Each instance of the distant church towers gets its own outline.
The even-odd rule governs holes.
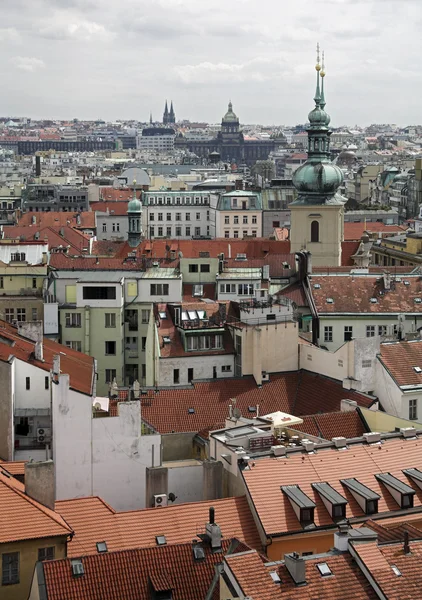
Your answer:
[[[170,124],[175,124],[176,120],[175,118],[175,114],[173,106],[173,102],[171,100],[170,112],[168,109],[168,104],[166,99],[165,106],[165,107],[163,115],[163,124],[167,125]]]

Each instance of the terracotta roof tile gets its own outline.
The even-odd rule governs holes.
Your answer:
[[[386,343],[380,345],[380,352],[379,359],[383,365],[389,372],[396,382],[398,386],[409,385],[422,385],[422,373],[415,372],[414,367],[418,367],[422,369],[422,339],[408,342]]]
[[[293,599],[298,600],[338,600],[342,598],[352,598],[356,600],[375,600],[377,596],[364,576],[349,554],[345,553],[339,555],[325,554],[317,558],[309,557],[305,558],[305,569],[306,585],[300,587],[294,583],[284,564],[280,562],[264,564],[256,551],[227,555],[224,560],[229,567],[242,590],[245,596],[259,600]],[[321,577],[316,565],[323,562],[327,563],[333,575],[329,577]],[[276,572],[281,580],[281,584],[275,584],[271,576],[270,572]]]
[[[96,542],[105,541],[110,551],[141,547],[156,547],[156,535],[164,535],[168,544],[184,543],[193,540],[198,533],[204,533],[211,505],[215,508],[215,518],[222,531],[224,538],[236,537],[252,547],[260,549],[261,545],[259,536],[245,496],[234,498],[172,505],[167,507],[147,509],[117,513],[98,497],[93,497],[61,501],[56,502],[56,510],[76,532],[68,547],[68,557],[97,554]]]
[[[392,526],[388,527],[374,520],[370,520],[361,526],[369,527],[377,533],[378,537],[378,543],[386,543],[398,541],[403,541],[405,532],[409,533],[409,539],[422,539],[422,530],[417,528],[410,523],[406,522],[396,524]]]
[[[127,214],[128,201],[97,201],[91,203],[91,210],[97,212],[109,212],[110,215],[119,216],[123,216]]]
[[[397,438],[384,441],[383,445],[369,445],[365,443],[353,445],[343,452],[333,448],[320,449],[313,454],[301,453],[290,455],[286,458],[264,458],[255,461],[255,466],[242,472],[251,497],[266,532],[272,535],[284,532],[303,531],[289,501],[280,489],[280,485],[292,485],[299,484],[302,491],[316,503],[315,526],[334,526],[332,519],[316,491],[310,485],[317,482],[327,482],[348,500],[346,518],[358,517],[365,521],[365,514],[347,488],[341,484],[340,480],[354,477],[379,495],[378,508],[379,513],[399,511],[399,506],[388,491],[386,487],[375,478],[376,474],[388,472],[415,489],[414,506],[422,508],[422,491],[403,474],[402,469],[415,467],[422,470],[422,438],[407,440]]]
[[[341,245],[342,249],[341,262],[342,266],[353,266],[354,264],[352,257],[358,250],[360,242],[350,241],[343,241]]]
[[[344,222],[344,239],[347,241],[359,241],[364,233],[375,234],[381,233],[382,237],[386,237],[399,234],[406,231],[406,227],[401,225],[387,225],[383,223],[373,222],[366,223],[362,222],[357,223],[351,222]]]
[[[309,306],[301,283],[293,283],[276,293],[276,296],[282,296],[287,298],[293,302],[299,307]]]
[[[0,544],[21,540],[69,535],[72,530],[60,515],[26,495],[24,485],[0,468]]]
[[[404,276],[400,282],[392,283],[391,290],[385,291],[384,284],[382,278],[374,276],[363,276],[347,274],[343,275],[312,275],[310,288],[319,314],[345,313],[365,313],[369,314],[386,313],[422,313],[422,303],[415,302],[414,298],[422,298],[422,286],[421,277],[414,275]],[[327,304],[327,298],[331,298],[335,301]],[[376,298],[377,302],[371,302],[371,298]],[[319,284],[320,288],[315,288],[315,284]],[[408,285],[403,282],[408,281]]]
[[[317,413],[312,415],[301,417],[304,421],[302,425],[299,425],[295,428],[308,434],[330,440],[334,437],[343,436],[341,437],[352,438],[362,436],[367,430],[358,412],[359,411],[347,411],[345,412],[334,412],[322,414]]]
[[[318,375],[306,372],[290,372],[292,373],[270,374],[270,381],[257,388],[254,378],[250,376],[205,382],[195,382],[189,389],[162,389],[152,395],[151,399],[142,404],[142,416],[152,427],[161,433],[180,432],[197,432],[216,423],[224,422],[228,415],[231,398],[237,398],[237,407],[245,417],[249,415],[248,407],[260,405],[260,415],[269,414],[277,410],[298,416],[321,412],[339,411],[341,399],[346,398],[357,401],[358,405],[369,406],[372,402],[370,398],[356,392],[345,390],[340,383]],[[194,408],[194,414],[188,414],[188,408]]]
[[[57,226],[47,226],[41,227],[37,225],[24,226],[18,225],[16,226],[3,226],[4,239],[19,239],[22,241],[36,241],[35,234],[39,234],[39,241],[47,241],[50,250],[58,248],[60,246],[65,247],[70,246],[68,252],[72,254],[73,252],[82,253],[83,249],[89,250],[90,242],[90,237],[85,234],[81,231],[69,225]]]
[[[25,465],[27,461],[5,461],[0,459],[0,467],[5,470],[9,473],[14,476],[21,476],[25,474]]]
[[[103,201],[120,202],[125,201],[129,201],[133,196],[133,190],[129,188],[117,188],[102,186],[99,189],[99,193],[100,197]],[[136,193],[136,197],[141,200],[142,190],[138,190]],[[96,201],[91,203],[92,210],[96,210],[94,207],[100,202]]]
[[[86,211],[79,213],[52,211],[50,212],[28,212],[22,213],[21,217],[19,218],[18,225],[23,226],[29,226],[33,224],[33,218],[37,219],[35,225],[42,227],[51,226],[66,226],[70,220],[70,226],[80,229],[95,229],[96,227],[95,213]],[[81,223],[77,224],[77,215],[79,215]]]

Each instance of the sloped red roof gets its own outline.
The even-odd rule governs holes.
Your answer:
[[[362,436],[367,430],[357,411],[348,411],[344,412],[335,412],[309,415],[301,417],[304,423],[294,428],[305,433],[315,436],[330,440],[334,437],[343,436],[341,437],[352,438]]]
[[[384,366],[389,372],[396,382],[398,386],[409,385],[413,385],[418,386],[422,385],[422,373],[415,371],[414,367],[422,369],[422,340],[415,340],[413,341],[405,342],[385,343],[380,345],[380,352],[379,359]]]
[[[342,247],[342,251],[341,262],[342,266],[352,266],[355,264],[352,257],[358,250],[361,241],[343,241],[341,245]]]
[[[151,587],[157,592],[171,591],[173,600],[195,600],[205,598],[214,578],[216,566],[221,562],[223,557],[232,545],[232,539],[223,539],[222,544],[222,552],[212,552],[210,546],[203,544],[204,552],[204,559],[195,561],[191,543],[166,545],[153,548],[143,548],[85,556],[81,559],[85,573],[77,578],[72,575],[71,559],[48,561],[42,563],[44,574],[46,594],[49,600],[114,600],[151,600]],[[239,543],[237,551],[248,549],[245,545]]]
[[[199,533],[205,533],[205,524],[209,519],[209,507],[215,507],[215,518],[225,538],[236,537],[254,548],[260,549],[261,544],[254,520],[245,496],[216,500],[169,505],[168,507],[146,509],[122,512],[116,512],[98,497],[81,498],[56,502],[55,509],[73,529],[75,534],[68,546],[68,556],[72,557],[97,553],[96,542],[105,540],[110,551],[143,547],[156,547],[156,535],[165,535],[168,544],[183,543],[190,541]]]
[[[293,302],[299,307],[307,306],[308,305],[306,297],[303,289],[303,285],[299,282],[290,285],[277,292],[275,296],[283,296],[287,298]]]
[[[270,374],[270,380],[261,387],[257,386],[253,377],[229,378],[206,382],[194,382],[190,389],[163,389],[156,392],[150,389],[150,396],[142,405],[142,418],[161,434],[173,432],[198,432],[217,423],[223,423],[228,416],[231,399],[236,398],[238,408],[244,417],[250,416],[249,407],[259,405],[259,414],[263,415],[278,411],[298,416],[326,412],[338,411],[342,399],[356,400],[359,406],[369,406],[372,402],[370,398],[359,393],[343,389],[341,383],[316,374],[303,371],[286,373]],[[194,413],[187,412],[189,408],[194,408]]]
[[[406,522],[395,524],[393,526],[387,527],[378,522],[373,520],[369,520],[362,526],[369,527],[377,533],[378,537],[378,543],[388,543],[397,541],[402,542],[406,531],[409,535],[409,539],[422,539],[422,530],[414,526],[410,523]]]
[[[14,476],[19,475],[24,475],[25,471],[25,465],[27,461],[5,461],[1,459],[0,460],[0,467],[4,470],[9,471],[7,472]]]
[[[119,216],[123,216],[127,214],[128,201],[97,201],[91,203],[91,210],[97,212],[108,212],[112,215]]]
[[[360,241],[362,235],[366,232],[373,234],[381,233],[382,237],[387,237],[401,233],[406,232],[406,227],[401,225],[387,225],[383,223],[375,222],[368,222],[370,223],[361,222],[357,223],[353,222],[344,222],[344,237],[345,241]]]
[[[81,229],[95,229],[96,225],[95,212],[88,212],[86,211],[79,213],[53,211],[49,212],[28,212],[22,213],[21,217],[19,218],[18,225],[25,226],[35,225],[39,227],[58,226],[64,226],[68,224],[73,227]],[[77,221],[77,214],[80,218],[80,225]],[[33,218],[35,218],[37,222],[33,223]]]
[[[39,241],[47,241],[50,250],[61,246],[66,247],[70,245],[69,252],[73,252],[82,253],[83,249],[89,250],[90,241],[90,237],[79,230],[69,225],[59,226],[43,226],[33,225],[25,226],[18,225],[14,226],[3,226],[4,239],[15,239],[19,238],[22,241],[34,241],[37,233]]]
[[[100,186],[99,191],[100,198],[104,201],[118,202],[125,201],[127,202],[132,199],[133,195],[133,190],[129,188],[116,188],[105,186]],[[136,196],[139,199],[141,199],[142,191],[137,189]],[[98,202],[92,202],[91,205],[92,210],[98,210],[93,207],[98,204]]]

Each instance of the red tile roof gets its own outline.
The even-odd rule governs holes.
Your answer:
[[[368,430],[357,411],[347,411],[345,412],[334,412],[322,414],[315,414],[301,417],[304,421],[302,425],[295,426],[295,429],[308,434],[330,440],[334,437],[342,436],[348,438],[360,437]]]
[[[69,225],[59,226],[47,226],[41,227],[37,225],[24,226],[19,225],[15,226],[3,226],[4,239],[19,239],[22,241],[35,241],[35,234],[39,234],[39,240],[48,242],[49,249],[55,249],[60,246],[64,247],[71,246],[68,250],[70,254],[78,253],[82,253],[83,249],[89,250],[90,244],[90,237],[79,230]]]
[[[97,240],[92,242],[92,255],[103,257],[114,257],[121,247],[124,242],[120,241],[101,240]]]
[[[241,471],[253,503],[267,535],[273,535],[289,532],[302,532],[303,530],[287,497],[281,490],[280,486],[298,484],[303,492],[316,504],[314,522],[317,527],[335,527],[334,523],[319,495],[312,487],[311,483],[326,482],[347,499],[346,518],[358,518],[365,522],[367,517],[348,489],[339,481],[353,477],[379,495],[378,513],[399,512],[400,507],[384,485],[376,479],[375,475],[388,472],[415,490],[414,505],[422,511],[422,490],[402,473],[402,469],[411,468],[422,468],[422,437],[406,440],[399,438],[384,440],[383,445],[370,445],[365,442],[351,445],[345,450],[338,450],[334,448],[319,449],[313,454],[303,452],[290,455],[286,458],[266,458],[254,460],[255,466]]]
[[[40,227],[55,226],[62,226],[69,225],[78,229],[95,229],[96,227],[95,212],[87,212],[85,211],[80,213],[64,212],[59,212],[53,211],[51,212],[28,212],[22,213],[21,217],[19,218],[18,225],[23,226],[28,226],[33,225],[33,218],[37,219],[35,225]],[[79,215],[81,222],[79,226],[77,222],[77,215]]]
[[[254,548],[260,549],[261,545],[259,535],[245,496],[218,500],[179,504],[161,508],[153,508],[117,513],[98,497],[83,498],[56,502],[56,510],[74,530],[75,534],[68,546],[68,556],[72,557],[97,553],[96,542],[105,540],[110,551],[143,547],[156,547],[156,535],[165,535],[168,544],[183,543],[190,541],[199,533],[205,533],[205,524],[209,518],[209,507],[214,506],[216,523],[220,526],[224,538],[236,537]]]
[[[133,190],[129,188],[117,188],[102,186],[99,189],[99,194],[101,199],[105,201],[118,202],[125,201],[127,202],[132,199],[133,195]],[[141,200],[142,190],[138,190],[136,193],[136,197]],[[92,210],[99,210],[93,207],[100,202],[92,202],[91,205]]]
[[[299,283],[294,283],[284,288],[280,291],[276,293],[276,296],[283,296],[287,298],[293,302],[299,307],[303,307],[308,305],[305,294],[302,284],[298,282]]]
[[[261,268],[267,265],[269,266],[269,270],[270,276],[274,278],[279,277],[289,277],[292,273],[296,271],[296,260],[294,254],[286,253],[276,253],[260,258],[248,258],[245,260],[240,261],[235,258],[225,260],[225,267],[232,268]],[[289,266],[285,268],[284,263]]]
[[[416,303],[414,298],[422,298],[422,283],[419,276],[411,275],[401,278],[400,282],[392,283],[391,290],[385,291],[382,277],[347,274],[343,275],[312,275],[310,279],[310,288],[319,314],[345,313],[422,313],[422,303]],[[329,304],[326,298],[331,298],[335,301]],[[377,298],[377,303],[371,302],[371,298]],[[315,284],[319,284],[320,288],[315,288]],[[404,281],[409,282],[407,286]]]
[[[416,340],[408,342],[385,343],[380,345],[380,354],[378,358],[396,382],[398,386],[411,385],[418,386],[422,386],[422,373],[415,372],[414,367],[418,367],[422,369],[422,340]]]
[[[109,212],[110,215],[119,216],[123,216],[127,214],[128,201],[117,201],[119,202],[114,201],[110,202],[110,201],[105,202],[101,201],[91,202],[91,210],[97,212]]]
[[[0,458],[0,465],[1,469],[5,470],[9,473],[14,476],[19,475],[21,476],[25,474],[25,465],[27,461],[5,461]]]
[[[84,394],[91,395],[94,372],[94,359],[87,355],[76,351],[44,337],[43,342],[43,361],[35,360],[34,353],[35,342],[19,335],[17,329],[7,322],[0,320],[0,361],[8,362],[11,356],[15,356],[16,358],[40,368],[48,372],[53,368],[53,359],[55,355],[60,355],[60,367],[61,373],[69,375],[71,388]]]
[[[381,233],[382,237],[386,237],[399,234],[405,232],[407,228],[401,225],[387,225],[383,223],[373,222],[368,223],[362,222],[357,223],[351,222],[344,222],[344,239],[347,241],[359,241],[364,233],[367,232],[371,235]]]
[[[60,536],[68,536],[72,530],[59,514],[29,497],[25,492],[24,485],[0,467],[0,544],[23,540]]]
[[[190,389],[163,389],[156,392],[151,389],[151,397],[142,403],[142,418],[160,433],[181,432],[198,432],[217,423],[223,423],[229,414],[229,405],[232,398],[237,398],[237,407],[245,417],[249,415],[248,407],[259,405],[261,415],[269,414],[277,410],[298,416],[313,414],[317,412],[330,412],[339,410],[341,400],[346,398],[357,401],[359,406],[369,406],[372,401],[366,396],[356,392],[345,390],[340,383],[316,374],[304,372],[270,374],[270,381],[258,388],[253,377],[230,378],[214,381],[193,383]],[[193,408],[195,412],[191,414],[187,413],[189,408]]]
[[[86,556],[82,558],[84,574],[76,578],[72,574],[71,559],[66,559],[42,562],[42,567],[44,574],[46,594],[49,600],[151,600],[151,585],[156,592],[172,591],[172,600],[198,600],[206,597],[215,576],[216,567],[233,544],[231,539],[222,540],[222,552],[212,552],[208,545],[203,544],[205,555],[203,560],[194,560],[191,543],[137,549]],[[212,598],[219,598],[219,584],[217,580],[216,585],[216,594]],[[245,546],[241,543],[237,550],[246,550]]]
[[[296,585],[282,562],[264,564],[255,550],[226,556],[224,562],[234,576],[244,595],[255,600],[276,600],[280,599],[293,600],[338,600],[342,598],[360,600],[375,600],[377,596],[371,586],[348,553],[338,555],[326,553],[315,558],[311,556],[305,558],[305,569],[306,585],[300,586]],[[333,574],[329,577],[322,577],[315,565],[325,562]],[[271,577],[270,572],[276,572],[281,580],[281,584],[276,584]]]
[[[342,247],[342,251],[341,262],[342,266],[352,266],[355,264],[352,257],[357,252],[359,247],[360,241],[357,242],[353,241],[343,241],[341,245]]]
[[[377,533],[378,537],[378,543],[388,543],[398,541],[403,541],[405,532],[409,533],[409,539],[422,539],[422,530],[417,528],[410,523],[406,522],[400,523],[387,527],[376,521],[373,520],[369,520],[362,526],[369,527]]]

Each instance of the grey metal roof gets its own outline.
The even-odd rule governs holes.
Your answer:
[[[376,479],[388,486],[391,487],[402,494],[408,494],[415,495],[415,490],[411,487],[390,474],[391,473],[384,473],[380,474],[375,474]]]
[[[360,482],[355,478],[350,478],[341,480],[341,483],[347,487],[350,491],[354,492],[367,500],[378,500],[381,496]]]
[[[422,471],[416,468],[412,468],[408,469],[404,469],[402,472],[406,475],[419,482],[422,482]]]
[[[306,508],[308,509],[315,508],[315,503],[301,490],[299,486],[295,485],[286,485],[281,487],[282,492],[286,494],[299,508]]]
[[[348,502],[346,498],[339,493],[326,482],[319,482],[317,483],[312,483],[312,488],[329,501],[331,504],[336,505],[347,504]]]

